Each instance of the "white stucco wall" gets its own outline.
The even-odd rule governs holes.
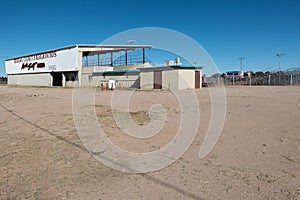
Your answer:
[[[178,89],[178,74],[177,70],[169,70],[167,71],[162,71],[162,88],[165,89]]]
[[[146,90],[151,89],[153,89],[153,85],[154,79],[153,81],[154,76],[153,73],[154,75],[153,71],[148,71],[150,72],[141,72],[140,75],[140,89]]]
[[[15,85],[20,85],[37,86],[52,86],[52,75],[51,77],[50,73],[41,73],[39,74],[22,74],[8,75],[8,84]]]
[[[82,68],[82,73],[84,74],[88,73],[91,74],[93,72],[98,72],[109,71],[113,71],[114,69],[113,67],[107,66],[85,66],[83,67]]]
[[[78,87],[78,83],[79,85],[78,81],[66,81],[65,83],[65,87]]]
[[[172,70],[166,70],[162,71],[162,81],[163,89],[173,89],[180,90],[191,89],[195,89],[195,69],[176,69]],[[153,89],[153,81],[154,72],[152,71],[141,72],[140,75],[140,84],[141,89]],[[200,81],[199,79],[200,89],[202,86],[202,71],[203,70],[199,69],[200,73]]]
[[[108,83],[111,78],[115,80],[116,82],[116,89],[123,89],[137,87],[139,86],[139,84],[135,85],[135,84],[138,80],[139,76],[137,75],[131,75],[125,76],[119,75],[121,76],[93,76],[92,81],[91,80],[92,87],[101,87],[101,83],[105,84],[104,85]]]
[[[76,46],[72,48],[59,50],[55,50],[48,52],[44,52],[33,54],[11,59],[5,60],[6,73],[7,75],[18,74],[37,74],[54,72],[71,71],[78,71],[78,61],[77,57],[78,55]]]
[[[194,89],[195,87],[195,70],[193,69],[189,70],[185,69],[186,70],[177,70],[178,72],[178,88],[179,90],[184,89]]]

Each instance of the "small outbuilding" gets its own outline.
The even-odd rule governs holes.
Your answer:
[[[188,89],[198,89],[202,87],[202,67],[184,66],[176,65],[171,66],[157,67],[143,68],[139,69],[140,71],[140,89],[173,89],[177,90]]]

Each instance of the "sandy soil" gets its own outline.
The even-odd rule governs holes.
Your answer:
[[[300,199],[300,87],[227,87],[227,112],[225,124],[221,137],[211,153],[203,159],[198,159],[198,153],[209,124],[210,116],[210,98],[208,90],[204,89],[197,92],[201,114],[200,126],[196,137],[192,145],[180,159],[164,169],[154,172],[142,174],[131,174],[118,171],[105,166],[90,155],[81,142],[75,128],[72,112],[72,89],[54,88],[37,88],[0,86],[0,199]],[[111,92],[98,92],[96,94],[96,110],[98,119],[110,139],[122,148],[138,152],[152,151],[158,149],[167,143],[174,135],[180,119],[176,98],[169,91],[155,92],[137,91],[130,102],[132,118],[139,125],[149,124],[148,107],[154,103],[160,103],[167,109],[168,121],[161,134],[147,140],[134,141],[132,138],[124,136],[113,121],[110,106]]]

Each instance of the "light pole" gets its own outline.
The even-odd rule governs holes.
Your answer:
[[[281,83],[280,74],[281,76],[280,72],[281,68],[280,63],[281,57],[285,55],[285,53],[278,53],[274,55],[278,57],[278,69],[279,67],[278,74],[278,81],[280,85]]]
[[[245,60],[245,57],[240,57],[238,58],[240,61],[240,72],[239,77],[240,83],[241,85],[241,80],[243,77],[243,60]]]
[[[245,60],[245,57],[241,57],[237,58],[240,60],[240,71],[242,74],[243,68],[243,60]]]
[[[285,55],[285,53],[278,53],[274,55],[278,57],[278,62],[279,72],[281,70],[280,67],[281,69],[280,62],[281,57]]]

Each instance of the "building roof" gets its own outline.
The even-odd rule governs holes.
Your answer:
[[[99,45],[93,44],[76,44],[68,46],[67,46],[49,50],[34,53],[6,59],[5,61],[7,61],[24,57],[36,55],[38,54],[49,53],[56,51],[60,51],[62,50],[76,48],[76,47],[81,48],[95,48],[95,52],[99,52],[103,53],[114,52],[130,50],[138,49],[143,48],[152,48],[152,46],[150,45],[109,45],[103,44]],[[87,51],[90,52],[92,51]]]

